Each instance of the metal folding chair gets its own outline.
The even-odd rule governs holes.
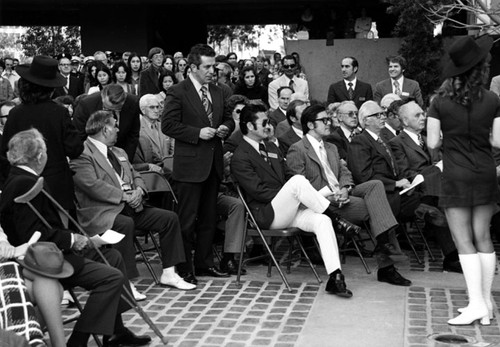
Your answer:
[[[290,271],[291,255],[294,240],[297,242],[301,250],[316,278],[319,283],[322,282],[314,266],[308,256],[304,248],[300,239],[300,235],[303,231],[301,229],[292,227],[291,228],[277,229],[264,229],[260,228],[247,204],[243,193],[239,185],[235,184],[239,197],[244,205],[246,212],[246,225],[240,255],[237,278],[237,285],[240,285],[241,270],[244,263],[256,259],[254,258],[249,258],[244,261],[243,256],[245,245],[246,235],[260,237],[268,254],[272,261],[268,267],[268,278],[271,274],[271,268],[274,263],[283,281],[289,292],[292,292],[290,285],[277,260],[273,252],[275,238],[286,237],[290,243],[289,256],[287,267],[288,272]],[[270,247],[266,238],[271,238],[271,247]]]
[[[425,249],[428,251],[431,261],[435,261],[435,258],[431,250],[426,238],[421,229],[416,216],[413,216],[412,218],[399,220],[401,227],[401,229],[407,240],[409,245],[417,260],[420,265],[424,263],[418,254],[415,246],[416,242],[411,235],[408,227],[408,223],[410,226],[414,225],[421,240],[424,245]]]
[[[157,274],[156,274],[146,253],[150,251],[156,251],[161,259],[161,251],[160,246],[153,233],[149,230],[137,229],[134,238],[134,243],[138,253],[140,254],[145,264],[152,276],[156,284],[159,284],[159,280]],[[168,180],[160,173],[152,171],[142,171],[140,174],[144,181],[149,194],[170,194],[172,207],[174,207],[177,203],[177,199]],[[150,238],[154,247],[144,249],[138,237],[144,237],[146,244]],[[162,199],[162,203],[166,200]]]

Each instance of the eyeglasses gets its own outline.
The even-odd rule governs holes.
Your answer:
[[[241,114],[242,110],[243,109],[236,109],[233,111],[237,114]]]
[[[366,116],[366,118],[370,117],[374,117],[378,119],[381,119],[382,117],[386,117],[386,114],[382,112],[378,113],[377,113],[370,115]]]
[[[358,111],[351,111],[347,112],[338,112],[338,114],[341,114],[346,115],[352,118],[353,117],[357,117],[358,115]]]
[[[285,69],[292,69],[296,67],[296,64],[284,64],[282,67]]]
[[[329,117],[322,117],[324,118],[319,118],[313,121],[317,122],[315,121],[320,121],[325,125],[332,124],[332,119]]]

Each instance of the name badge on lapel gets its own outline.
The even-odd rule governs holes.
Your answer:
[[[400,94],[404,97],[408,97],[411,95],[407,92],[403,92]]]
[[[364,97],[359,97],[359,101],[365,102],[364,101],[367,99]]]
[[[268,152],[268,156],[269,158],[278,159],[278,157],[277,153],[272,153]]]
[[[117,158],[120,160],[118,161],[126,162],[127,160],[125,157],[121,156]]]

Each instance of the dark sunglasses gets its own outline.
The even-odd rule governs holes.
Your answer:
[[[319,118],[313,121],[317,122],[315,121],[320,121],[325,125],[331,124],[332,123],[332,119],[329,117],[322,117],[324,118]]]
[[[241,114],[242,109],[237,109],[233,111],[236,113],[237,114]]]
[[[286,64],[282,66],[284,67],[282,68],[287,69],[292,69],[296,67],[296,64],[289,64],[291,65]]]

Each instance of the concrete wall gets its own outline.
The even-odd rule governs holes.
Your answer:
[[[385,56],[397,54],[400,46],[400,38],[379,38],[378,40],[356,39],[339,39],[334,41],[334,46],[326,46],[326,40],[302,40],[286,41],[285,48],[287,53],[298,52],[305,70],[309,84],[311,98],[321,101],[326,101],[327,94],[329,85],[342,79],[341,70],[340,66],[342,58],[346,56],[353,56],[358,60],[359,64],[358,79],[371,84],[374,86],[379,81],[388,78],[387,67],[385,60]]]

